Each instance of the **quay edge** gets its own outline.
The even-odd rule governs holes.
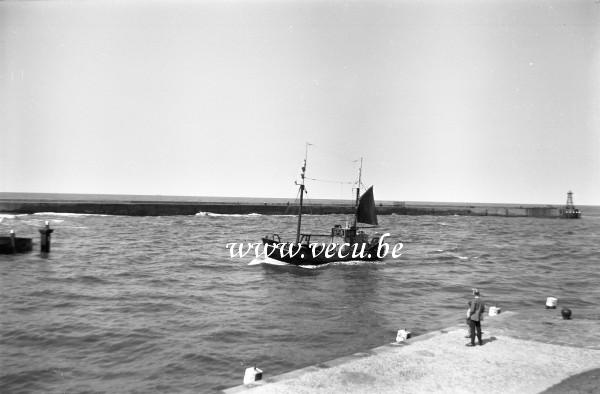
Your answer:
[[[476,391],[491,393],[541,393],[568,382],[571,392],[581,392],[577,388],[596,387],[598,373],[600,366],[600,320],[583,317],[574,320],[563,320],[558,309],[530,308],[519,312],[504,312],[496,316],[485,317],[483,325],[484,346],[466,347],[466,325],[454,326],[415,337],[400,343],[392,343],[359,353],[310,366],[271,377],[265,366],[256,365],[264,370],[263,379],[253,383],[233,387],[223,390],[225,394],[249,393],[258,394],[285,393],[289,394],[342,392],[347,393],[376,392],[380,393],[455,392],[473,392],[473,374],[464,372],[477,368]]]

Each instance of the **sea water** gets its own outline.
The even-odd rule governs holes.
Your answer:
[[[0,215],[0,234],[14,229],[18,236],[34,237],[34,253],[0,257],[1,298],[0,383],[1,392],[213,392],[242,383],[245,367],[257,365],[266,377],[393,342],[398,329],[405,328],[415,335],[464,322],[464,311],[472,287],[479,287],[487,304],[515,311],[544,307],[547,296],[558,297],[560,306],[571,308],[575,319],[600,319],[600,212],[589,207],[581,220],[453,216],[380,216],[379,233],[390,232],[389,243],[403,242],[402,256],[377,262],[331,264],[312,269],[271,264],[251,256],[230,258],[227,242],[255,242],[268,233],[279,232],[284,240],[293,240],[296,223],[295,217],[250,215],[244,216],[209,215],[158,217],[138,217],[52,214]],[[303,231],[325,233],[335,224],[343,224],[350,219],[343,215],[304,216]],[[54,230],[50,255],[40,256],[38,230],[48,220]]]

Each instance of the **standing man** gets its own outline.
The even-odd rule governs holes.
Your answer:
[[[480,293],[478,289],[473,289],[472,292],[474,299],[468,302],[469,308],[470,343],[467,343],[466,346],[475,346],[475,334],[477,335],[478,343],[480,346],[484,343],[482,341],[481,324],[482,317],[485,310],[483,301],[480,297]]]

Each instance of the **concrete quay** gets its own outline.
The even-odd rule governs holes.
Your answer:
[[[278,393],[298,394],[303,393],[496,393],[598,393],[600,385],[600,321],[597,316],[590,319],[580,317],[573,320],[562,320],[559,309],[542,309],[513,312],[504,312],[497,316],[486,316],[482,324],[484,346],[466,347],[466,325],[447,328],[409,339],[401,343],[392,343],[364,352],[325,362],[276,376],[269,376],[269,371],[263,371],[263,380],[223,390],[226,394],[245,393],[257,394]]]

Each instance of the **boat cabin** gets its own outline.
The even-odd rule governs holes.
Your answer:
[[[331,243],[347,243],[351,244],[358,243],[369,243],[369,236],[364,231],[360,230],[356,227],[343,227],[340,225],[335,225],[331,231]]]

